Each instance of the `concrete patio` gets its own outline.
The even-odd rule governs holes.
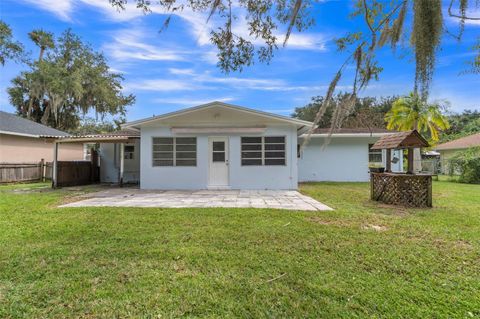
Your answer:
[[[197,207],[254,208],[259,208],[280,209],[314,211],[323,210],[332,210],[331,208],[321,203],[310,197],[303,195],[296,191],[260,190],[213,190],[179,191],[171,190],[165,191],[157,190],[157,191],[134,189],[136,188],[116,188],[85,195],[89,198],[66,204],[59,207],[89,207],[93,206],[122,207],[151,207],[174,208]]]

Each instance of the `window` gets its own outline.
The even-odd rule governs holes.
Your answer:
[[[223,141],[214,141],[212,147],[213,145],[212,156],[212,161],[215,162],[225,162],[225,157],[226,159],[225,152],[225,142]]]
[[[134,146],[132,145],[124,145],[124,159],[134,159]]]
[[[368,145],[369,149],[369,163],[372,164],[376,164],[381,163],[383,162],[382,157],[382,150],[380,149],[376,150],[378,149],[373,150],[370,148],[374,145],[372,144],[370,144]]]
[[[152,166],[196,166],[196,157],[197,153],[196,146],[197,144],[196,137],[178,137],[174,138],[168,137],[154,137],[152,141],[152,147],[153,157]]]
[[[285,136],[271,136],[269,137],[241,137],[241,162],[243,166],[272,165],[285,165],[286,161],[285,150]]]

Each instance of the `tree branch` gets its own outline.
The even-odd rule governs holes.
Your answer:
[[[448,13],[450,17],[458,18],[464,20],[469,20],[480,21],[480,17],[469,17],[465,15],[459,15],[452,13],[452,8],[454,1],[455,0],[451,0],[451,1],[448,8]]]

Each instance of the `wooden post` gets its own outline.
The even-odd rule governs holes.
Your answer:
[[[386,167],[385,171],[387,172],[391,172],[391,151],[390,149],[386,149]]]
[[[428,178],[428,184],[427,201],[427,207],[432,207],[433,203],[432,202],[432,178],[430,175]]]
[[[124,143],[120,143],[120,160],[119,177],[119,184],[121,188],[123,186],[124,168]]]
[[[52,188],[56,188],[58,184],[58,179],[57,181],[58,175],[57,177],[58,173],[58,142],[54,142],[54,152],[53,156],[52,173]]]
[[[408,148],[408,155],[407,153],[408,159],[407,170],[407,174],[413,174],[414,162],[414,148]]]
[[[372,173],[370,173],[370,194],[371,200],[374,200],[375,196],[374,198],[374,174]]]
[[[45,182],[45,169],[44,171],[45,166],[45,162],[43,158],[42,158],[39,165],[39,169],[40,175],[39,179],[41,182]]]

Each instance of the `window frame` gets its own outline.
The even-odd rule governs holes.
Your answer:
[[[135,145],[133,144],[124,144],[124,160],[134,160],[135,158]],[[126,148],[128,147],[132,147],[134,149],[131,151],[127,151]],[[127,155],[130,155],[130,157],[127,157]]]
[[[287,157],[287,135],[269,135],[267,136],[240,136],[240,163],[242,167],[246,167],[273,166],[271,167],[280,166],[288,166]],[[285,141],[282,143],[266,143],[270,145],[275,144],[284,145],[284,150],[265,150],[265,138],[273,138],[277,137],[282,137]],[[260,138],[262,142],[258,143],[244,143],[247,144],[257,145],[260,144],[261,146],[261,150],[248,150],[244,151],[242,147],[245,144],[242,142],[242,138],[250,138]],[[261,152],[261,158],[243,158],[242,152]],[[284,152],[284,157],[282,158],[275,157],[271,158],[266,158],[266,152]],[[276,165],[274,164],[266,164],[264,159],[283,159],[285,163]],[[247,165],[243,164],[243,160],[258,160],[258,159],[262,160],[260,164]]]
[[[151,158],[152,160],[151,165],[153,168],[176,167],[198,167],[198,140],[197,136],[181,136],[177,137],[169,136],[152,136],[151,141]],[[195,144],[179,144],[182,145],[195,145],[195,151],[177,151],[177,138],[195,138]],[[170,145],[168,144],[155,144],[154,141],[155,138],[161,138],[172,139],[172,151],[154,151],[154,145]],[[155,159],[154,156],[155,153],[173,153],[172,157],[171,159],[173,163],[172,165],[155,165],[154,162],[163,159]],[[177,165],[177,152],[182,153],[195,153],[195,158],[180,158],[180,160],[195,160],[195,165]],[[170,160],[169,158],[162,160]]]
[[[371,148],[374,144],[372,143],[371,145],[369,142],[368,147],[368,162],[369,166],[372,165],[374,165],[383,164],[384,156],[383,157],[383,152],[380,148],[380,150],[371,150]],[[380,161],[371,161],[370,158],[371,155],[380,155]]]

